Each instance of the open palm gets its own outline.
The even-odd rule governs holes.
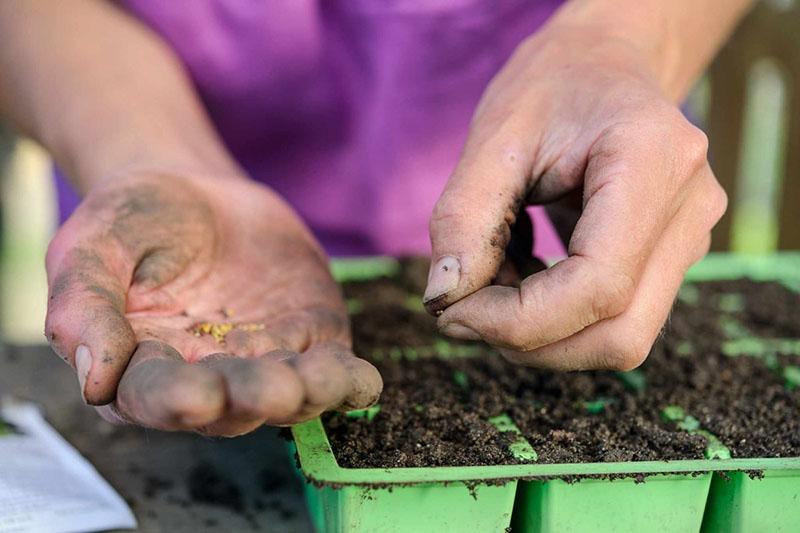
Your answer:
[[[382,385],[376,369],[350,352],[349,324],[338,288],[330,276],[323,252],[290,208],[266,188],[243,179],[140,175],[109,180],[94,189],[55,237],[48,252],[47,266],[50,291],[46,333],[55,351],[75,367],[86,403],[101,405],[104,416],[161,429],[184,429],[223,435],[242,434],[264,423],[284,425],[300,421],[330,408],[360,408],[377,401]]]

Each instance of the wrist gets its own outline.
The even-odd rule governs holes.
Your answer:
[[[152,136],[145,139],[133,133],[115,137],[99,138],[91,134],[73,136],[60,146],[57,142],[46,143],[51,147],[57,163],[63,167],[80,193],[84,195],[101,181],[113,180],[131,176],[152,175],[201,176],[205,179],[234,179],[246,177],[240,167],[220,148],[209,147],[205,150],[183,142]]]
[[[554,34],[570,33],[582,36],[585,52],[613,63],[621,61],[633,64],[656,83],[661,90],[672,99],[677,99],[682,91],[681,76],[679,72],[681,51],[662,2],[629,2],[622,0],[579,0],[569,2],[555,15],[546,29]]]
[[[113,103],[117,99],[112,89],[93,99],[83,99],[62,113],[48,116],[47,121],[39,120],[36,129],[42,142],[51,152],[55,161],[67,174],[80,193],[85,194],[99,181],[117,175],[152,173],[184,175],[203,174],[224,176],[243,175],[242,171],[230,155],[198,103],[191,101],[182,108],[176,105],[174,112],[170,112],[171,107],[150,105],[146,102],[133,102],[123,108]]]
[[[638,56],[642,65],[669,99],[677,103],[683,99],[694,81],[700,75],[738,20],[745,12],[753,0],[679,0],[668,2],[660,0],[571,0],[560,9],[547,25],[553,31],[567,30],[592,35],[598,45],[603,42],[616,42],[620,47],[627,46],[629,54]]]

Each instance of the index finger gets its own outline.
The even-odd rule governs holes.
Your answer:
[[[584,211],[577,225],[569,247],[569,257],[549,269],[525,278],[519,289],[493,286],[484,288],[450,306],[440,317],[439,325],[444,333],[459,337],[480,337],[491,344],[520,351],[529,351],[569,336],[596,322],[622,313],[631,301],[647,260],[667,224],[677,211],[681,201],[674,201],[676,191],[667,188],[681,180],[671,174],[675,172],[673,146],[662,143],[654,146],[652,138],[640,135],[624,143],[612,138],[609,143],[601,146],[591,156],[586,172]]]

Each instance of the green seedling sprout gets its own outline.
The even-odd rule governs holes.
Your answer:
[[[683,340],[678,343],[676,350],[677,354],[682,357],[687,357],[693,354],[695,350],[692,342],[688,340]]]
[[[743,311],[745,307],[745,301],[743,295],[736,293],[732,293],[730,294],[724,294],[720,296],[717,305],[718,309],[723,312],[730,313],[734,313]]]
[[[644,373],[641,370],[636,369],[625,372],[617,372],[616,375],[618,379],[622,382],[626,389],[633,391],[640,392],[644,391],[647,385]]]
[[[774,371],[780,371],[780,362],[776,353],[767,353],[763,358],[764,365],[770,369]]]
[[[746,337],[738,339],[724,342],[722,346],[722,353],[729,357],[737,357],[743,355],[755,357],[761,357],[766,351],[766,347],[764,344],[763,339],[752,337]]]
[[[598,414],[604,411],[606,407],[614,403],[616,401],[612,398],[599,398],[589,401],[585,401],[581,403],[581,407],[590,414]]]
[[[461,388],[465,390],[469,388],[469,379],[466,373],[462,371],[458,370],[453,372],[453,379],[457,385]]]
[[[434,342],[434,348],[436,355],[444,359],[446,359],[454,355],[453,345],[449,342],[441,338],[437,338]]]
[[[425,308],[423,302],[422,297],[415,295],[409,295],[406,299],[405,303],[405,307],[409,310],[416,312],[425,312]]]
[[[705,438],[707,442],[706,448],[704,454],[707,459],[731,459],[730,451],[717,437],[710,432],[701,428],[698,420],[694,417],[685,413],[684,409],[677,405],[670,405],[662,409],[661,415],[665,421],[674,423],[678,428],[691,434],[701,436]]]
[[[376,404],[367,408],[349,411],[345,413],[345,416],[352,419],[358,419],[365,418],[370,423],[381,410],[380,404]]]
[[[459,357],[473,357],[481,354],[486,352],[486,348],[478,344],[471,344],[467,345],[460,345],[456,346],[456,352]]]
[[[791,390],[800,387],[800,366],[794,365],[789,365],[783,368],[782,373],[784,379],[786,383],[786,387]]]
[[[509,445],[509,450],[517,460],[528,462],[534,462],[538,460],[538,455],[529,442],[524,437],[521,431],[507,414],[502,414],[491,418],[487,421],[502,433],[513,433],[517,438]]]
[[[733,357],[744,355],[754,357],[763,357],[768,354],[775,354],[800,355],[800,339],[782,338],[777,338],[769,339],[754,337],[744,337],[738,339],[727,341],[722,345],[722,353],[728,356]]]
[[[699,289],[694,285],[688,284],[684,284],[679,290],[678,295],[678,299],[683,303],[693,306],[697,305],[699,303],[700,295]]]
[[[405,358],[412,361],[418,359],[420,355],[418,350],[414,347],[405,347],[403,350],[403,354]]]
[[[745,338],[751,335],[750,334],[749,330],[742,325],[738,320],[730,316],[723,315],[719,317],[719,323],[724,335],[730,339],[734,339]]]
[[[360,313],[364,310],[364,305],[362,301],[354,298],[346,299],[346,305],[347,311],[349,315],[355,315]]]

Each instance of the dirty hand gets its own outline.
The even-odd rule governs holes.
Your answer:
[[[558,369],[632,369],[645,359],[662,326],[687,268],[708,251],[711,229],[725,211],[726,197],[707,163],[705,134],[690,124],[662,90],[638,50],[622,39],[609,39],[570,27],[550,27],[523,43],[487,89],[475,113],[464,152],[434,210],[430,224],[433,258],[425,300],[428,310],[439,315],[438,326],[445,334],[462,339],[481,339],[498,347],[509,360],[526,365]],[[529,204],[550,204],[562,213],[572,204],[575,208],[567,258],[548,269],[529,275],[515,287],[493,284],[505,260],[505,251],[519,208]]]
[[[235,435],[250,431],[263,424],[286,425],[312,417],[327,409],[348,409],[368,406],[377,400],[383,383],[374,367],[351,354],[348,319],[338,288],[329,275],[325,255],[291,209],[266,188],[242,178],[184,178],[167,175],[139,175],[106,180],[95,186],[51,243],[46,260],[50,292],[45,332],[54,350],[76,369],[85,402],[98,406],[105,417],[165,430],[193,430],[212,435]]]

